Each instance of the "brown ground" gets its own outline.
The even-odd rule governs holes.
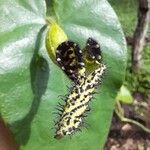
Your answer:
[[[134,125],[128,124],[129,123],[124,123],[120,122],[120,121],[116,115],[114,115],[111,128],[107,142],[105,146],[105,150],[150,150],[150,135],[145,132],[140,128]]]

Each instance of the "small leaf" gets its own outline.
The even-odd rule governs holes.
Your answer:
[[[56,49],[58,46],[58,45],[67,40],[67,36],[61,28],[56,22],[53,22],[49,24],[48,31],[46,37],[46,46],[48,53],[50,57],[53,61],[54,62],[56,63]]]
[[[133,103],[133,98],[130,92],[126,87],[122,85],[119,92],[118,93],[117,98],[116,96],[116,100],[120,101],[124,103],[131,104]]]

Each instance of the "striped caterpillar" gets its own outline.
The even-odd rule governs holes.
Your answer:
[[[89,38],[84,49],[84,53],[86,56],[86,58],[83,57],[82,51],[79,46],[75,43],[71,41],[68,41],[64,42],[57,47],[56,54],[56,59],[58,63],[58,64],[69,78],[74,82],[74,86],[71,89],[71,90],[70,94],[66,97],[65,102],[65,104],[60,106],[62,108],[59,113],[60,117],[57,123],[56,124],[56,132],[54,137],[58,139],[59,139],[65,136],[65,135],[69,135],[73,134],[77,131],[79,131],[81,126],[82,126],[84,117],[86,117],[86,112],[90,110],[89,105],[89,103],[92,99],[96,89],[101,82],[103,75],[105,71],[106,67],[102,62],[100,47],[98,43],[93,39]],[[86,65],[85,64],[86,60],[90,62],[95,61],[98,66],[94,71],[88,74],[87,73]]]

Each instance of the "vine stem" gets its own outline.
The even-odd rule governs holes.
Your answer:
[[[50,17],[46,17],[45,20],[48,25],[52,24],[52,23],[56,22],[55,19],[56,18]]]
[[[150,133],[150,129],[146,127],[140,123],[132,119],[124,117],[124,111],[121,106],[120,102],[118,100],[116,101],[115,112],[120,119],[122,121],[127,123],[131,123],[143,129],[145,132]]]

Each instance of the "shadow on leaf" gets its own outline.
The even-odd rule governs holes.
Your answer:
[[[47,86],[49,75],[49,67],[47,62],[46,59],[45,59],[38,54],[40,47],[42,35],[46,27],[45,25],[39,32],[37,38],[36,42],[35,47],[34,53],[30,64],[30,68],[31,84],[32,91],[34,96],[30,110],[25,117],[21,120],[19,120],[8,126],[12,129],[12,130],[16,140],[19,145],[25,145],[27,142],[30,136],[31,130],[31,124],[38,110],[41,100],[43,94],[45,93]]]

